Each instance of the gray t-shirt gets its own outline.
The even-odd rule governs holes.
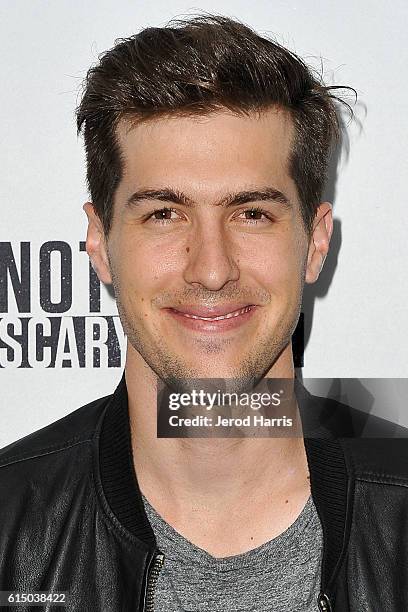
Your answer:
[[[156,584],[154,606],[154,612],[318,612],[317,598],[320,588],[320,575],[323,540],[321,524],[311,496],[295,522],[279,536],[248,552],[223,558],[216,558],[190,542],[169,525],[142,496],[146,512],[155,534],[159,550],[166,556]]]

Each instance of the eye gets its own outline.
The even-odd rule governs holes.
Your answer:
[[[266,211],[258,207],[252,207],[240,212],[239,216],[245,223],[250,224],[267,223],[274,221],[270,214]],[[244,218],[240,217],[244,214]]]
[[[269,223],[273,221],[272,216],[266,211],[258,207],[252,207],[240,212],[238,216],[244,223],[252,225]],[[157,224],[165,225],[180,220],[180,216],[175,208],[164,207],[154,210],[145,220]]]
[[[177,220],[177,217],[171,215],[177,215],[177,211],[175,209],[167,207],[162,207],[164,208],[154,210],[147,218],[146,220],[150,221],[154,223],[165,224],[170,223]]]

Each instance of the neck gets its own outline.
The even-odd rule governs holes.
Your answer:
[[[272,496],[275,500],[290,497],[293,491],[299,492],[300,485],[305,486],[308,470],[302,437],[269,438],[156,438],[156,399],[157,377],[137,352],[129,346],[125,373],[128,392],[130,422],[132,430],[138,434],[132,436],[133,453],[136,473],[141,491],[156,508],[165,507],[169,500],[177,500],[173,506],[175,512],[183,506],[194,504],[207,507],[218,508],[237,504],[251,496],[260,500]],[[294,374],[292,354],[289,348],[283,352],[278,360],[267,374],[267,378],[293,378]],[[307,490],[302,490],[303,501]]]

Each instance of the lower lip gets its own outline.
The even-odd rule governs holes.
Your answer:
[[[211,321],[187,317],[175,310],[171,309],[165,309],[167,313],[171,315],[176,320],[187,328],[200,332],[225,332],[236,328],[244,324],[250,320],[254,314],[257,306],[251,306],[251,309],[241,314],[225,319]]]

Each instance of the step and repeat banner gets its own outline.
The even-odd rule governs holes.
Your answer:
[[[122,349],[124,345],[124,337],[113,299],[103,311],[101,301],[101,284],[89,261],[83,240],[73,246],[65,241],[48,241],[39,245],[35,241],[18,243],[0,242],[0,311],[3,315],[0,321],[0,368],[120,368],[123,363]],[[73,315],[73,310],[81,314]],[[16,308],[19,316],[14,314]]]
[[[397,0],[390,9],[386,2],[355,3],[350,0],[322,5],[312,0],[300,2],[258,2],[255,10],[244,1],[205,1],[193,10],[188,2],[90,0],[80,5],[67,0],[51,3],[39,0],[3,1],[0,6],[2,88],[0,92],[2,132],[0,148],[1,181],[0,264],[0,323],[1,447],[61,417],[89,401],[112,392],[122,374],[126,353],[126,344],[111,288],[100,284],[85,252],[86,218],[81,206],[87,201],[83,144],[76,134],[75,113],[85,72],[117,38],[133,34],[145,26],[162,26],[173,17],[204,11],[221,13],[243,21],[295,51],[319,72],[323,67],[326,83],[353,86],[358,94],[354,121],[346,126],[342,147],[333,158],[325,197],[332,202],[335,221],[331,248],[318,284],[306,288],[300,322],[293,343],[298,375],[306,379],[328,380],[325,388],[360,408],[408,426],[405,385],[408,374],[408,274],[407,221],[405,188],[408,152],[407,83],[402,77],[408,58],[404,26],[408,17],[407,3]]]

